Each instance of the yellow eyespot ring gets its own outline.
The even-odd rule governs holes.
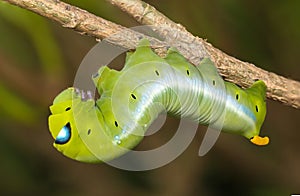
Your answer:
[[[254,144],[261,146],[266,145],[269,143],[269,138],[267,136],[263,137],[258,136],[255,136],[249,140]]]

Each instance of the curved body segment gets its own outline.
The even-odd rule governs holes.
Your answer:
[[[211,60],[207,58],[203,59],[198,66],[194,66],[187,62],[185,58],[174,49],[170,48],[167,56],[163,59],[156,55],[151,49],[147,40],[142,40],[139,46],[134,53],[128,53],[124,68],[120,71],[116,71],[104,66],[93,76],[93,80],[101,97],[96,102],[89,92],[85,93],[73,88],[68,88],[56,97],[50,109],[52,113],[49,117],[49,126],[51,134],[55,140],[54,146],[66,156],[84,162],[98,162],[110,160],[123,154],[137,145],[142,139],[147,129],[160,113],[166,111],[171,115],[183,118],[187,118],[205,125],[212,124],[222,127],[222,131],[242,135],[260,146],[269,142],[259,136],[260,129],[266,114],[265,92],[267,86],[261,81],[256,81],[252,87],[244,90],[231,83],[223,81]]]

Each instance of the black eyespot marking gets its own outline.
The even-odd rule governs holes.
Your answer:
[[[87,134],[90,135],[91,131],[91,129],[88,129]]]
[[[68,107],[64,110],[67,111],[68,111],[72,108],[70,107]]]
[[[190,74],[189,71],[190,70],[186,70],[188,76]]]
[[[131,94],[131,97],[134,99],[136,99],[136,96],[133,94]]]
[[[118,124],[116,120],[115,122],[115,126],[118,127]]]
[[[240,99],[239,98],[239,94],[236,94],[236,100]]]
[[[214,79],[213,81],[213,85],[216,85],[216,83]]]
[[[158,77],[159,75],[159,73],[156,69],[155,72]]]
[[[258,106],[256,104],[255,109],[256,107],[256,112],[260,111],[258,110]]]

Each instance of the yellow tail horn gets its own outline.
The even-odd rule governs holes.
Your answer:
[[[251,139],[249,140],[254,144],[261,146],[266,145],[269,143],[269,138],[267,136],[263,137],[257,136],[255,136]]]

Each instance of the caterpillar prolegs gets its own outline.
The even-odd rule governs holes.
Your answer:
[[[95,100],[90,92],[84,92],[72,87],[65,90],[56,97],[50,109],[52,113],[49,117],[49,129],[55,141],[53,146],[66,156],[84,162],[99,162],[113,159],[125,153],[136,146],[142,139],[146,131],[161,112],[166,111],[169,115],[190,119],[204,125],[214,124],[216,127],[221,126],[222,131],[241,135],[249,139],[253,144],[264,145],[270,142],[268,138],[259,136],[261,126],[266,114],[266,104],[265,100],[266,86],[263,81],[257,80],[249,89],[242,89],[232,83],[224,82],[218,73],[212,61],[208,58],[204,58],[198,66],[193,66],[180,54],[174,48],[170,48],[166,57],[162,58],[158,56],[151,50],[148,40],[143,39],[140,43],[135,52],[128,52],[124,68],[120,71],[113,70],[106,66],[102,66],[92,79],[100,95],[99,99]]]

